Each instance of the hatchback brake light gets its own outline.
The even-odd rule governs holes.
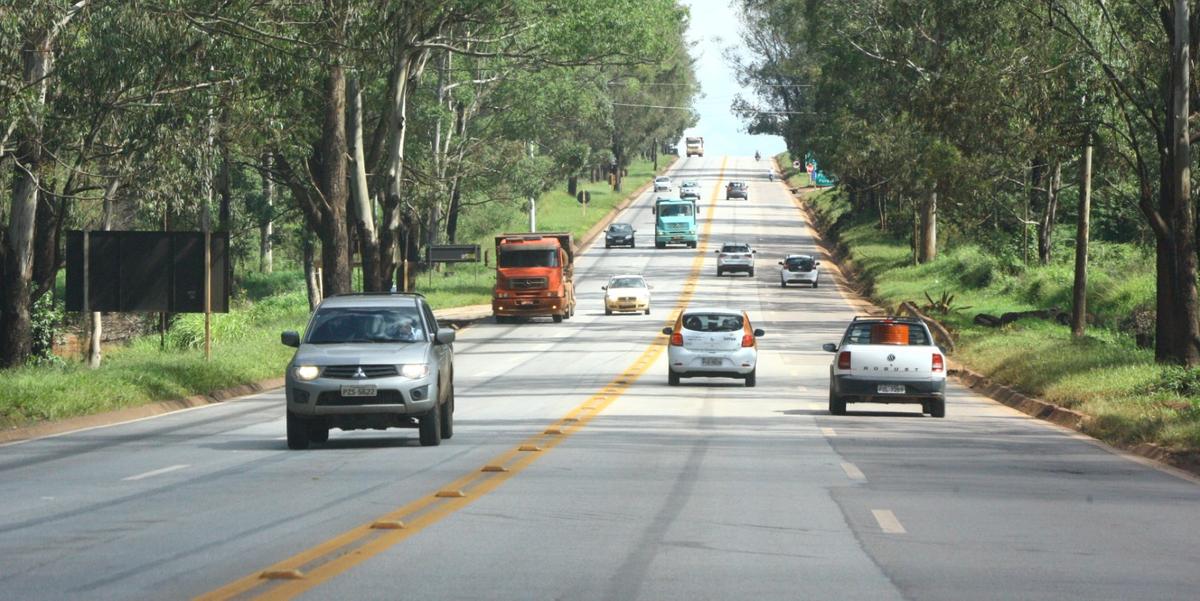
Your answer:
[[[933,353],[932,358],[932,372],[943,372],[945,368],[944,367],[944,360],[943,356],[939,353]]]
[[[670,344],[673,346],[684,346],[683,337],[681,332],[675,332],[671,335]]]
[[[851,353],[848,351],[844,351],[838,354],[838,361],[837,365],[838,369],[842,369],[847,370],[851,369]]]

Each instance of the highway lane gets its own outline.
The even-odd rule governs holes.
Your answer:
[[[568,599],[739,599],[743,598],[950,599],[1194,598],[1200,578],[1190,546],[1200,533],[1200,486],[1120,457],[1080,438],[952,386],[947,419],[921,418],[915,408],[853,405],[849,416],[832,417],[825,410],[828,356],[819,344],[837,339],[853,311],[829,278],[817,289],[779,288],[776,261],[788,252],[818,252],[784,186],[764,180],[765,164],[746,157],[681,159],[674,175],[696,175],[705,183],[701,212],[712,211],[708,248],[654,250],[648,194],[622,216],[638,228],[638,249],[604,249],[602,241],[582,256],[577,271],[580,306],[575,318],[562,323],[480,324],[461,332],[456,349],[456,437],[437,448],[416,447],[415,431],[332,433],[330,443],[301,454],[284,449],[281,394],[270,393],[209,408],[0,449],[0,598],[176,598],[210,592],[428,496],[495,459],[581,405],[605,407],[495,487],[468,488],[468,501],[373,554],[325,580],[267,581],[252,592],[268,592],[279,583],[311,598]],[[693,303],[742,306],[764,330],[756,389],[732,380],[688,380],[678,389],[666,386],[665,354],[647,354],[682,294]],[[618,272],[645,273],[656,288],[653,314],[603,316],[599,285]],[[716,278],[714,247],[724,240],[749,241],[759,249],[757,275]],[[714,188],[732,177],[751,179],[751,201],[724,201]],[[633,365],[641,355],[655,359],[647,368]],[[618,389],[601,403],[595,393]]]

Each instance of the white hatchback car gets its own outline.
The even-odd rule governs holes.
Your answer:
[[[672,182],[669,176],[657,176],[654,181],[654,191],[656,192],[672,190]]]
[[[643,312],[650,315],[650,304],[651,300],[650,287],[641,275],[617,275],[611,277],[607,284],[601,288],[606,291],[604,301],[606,315],[612,315],[614,311],[627,312]]]
[[[757,251],[751,248],[749,244],[739,243],[724,243],[720,249],[716,251],[717,255],[717,266],[716,273],[719,278],[726,272],[734,272],[739,271],[748,273],[752,278],[755,274],[754,263],[754,256]]]
[[[809,255],[790,255],[778,263],[781,267],[780,274],[780,287],[785,287],[791,283],[809,285],[814,288],[819,286],[819,262]]]
[[[681,378],[696,377],[715,377],[743,379],[747,387],[756,386],[757,339],[765,334],[763,330],[753,328],[745,311],[727,308],[696,308],[682,311],[673,327],[664,328],[662,332],[670,337],[668,352],[668,384],[674,386],[679,385]]]

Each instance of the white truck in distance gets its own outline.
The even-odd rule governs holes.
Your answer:
[[[686,153],[686,157],[696,156],[703,157],[704,153],[704,141],[703,137],[688,137],[685,139]]]

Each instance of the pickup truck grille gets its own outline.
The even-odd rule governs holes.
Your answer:
[[[516,278],[510,279],[510,286],[515,290],[529,290],[544,289],[548,288],[548,279],[544,277],[536,277],[532,278]]]
[[[337,365],[324,367],[323,374],[324,378],[339,379],[364,379],[392,377],[397,375],[397,368],[393,365]],[[357,376],[360,369],[361,369],[363,376]]]
[[[316,404],[320,406],[349,406],[372,405],[401,405],[405,403],[402,393],[396,390],[379,390],[375,397],[344,397],[337,391],[327,391],[319,394]]]

